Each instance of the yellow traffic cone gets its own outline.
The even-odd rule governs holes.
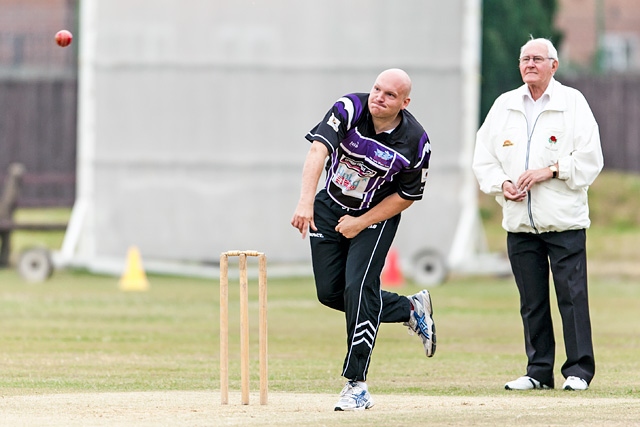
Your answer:
[[[119,288],[123,291],[147,291],[149,288],[149,283],[147,279],[146,274],[142,266],[141,255],[136,245],[129,248],[127,258],[127,264],[126,269],[119,282]]]

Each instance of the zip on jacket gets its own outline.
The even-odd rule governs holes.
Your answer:
[[[531,132],[527,134],[527,147],[525,159],[525,165],[524,167],[525,171],[529,169],[529,162],[530,148],[532,136],[535,131],[535,129],[539,116],[545,111],[543,110],[536,117],[532,127]],[[532,204],[531,189],[527,189],[527,210],[529,218],[530,224],[535,233],[536,234],[540,234],[535,224],[532,211]],[[528,123],[527,117],[525,114],[525,121],[527,124],[527,129],[529,128]]]

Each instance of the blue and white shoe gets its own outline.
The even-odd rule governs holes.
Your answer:
[[[334,410],[337,411],[355,411],[369,409],[375,404],[368,391],[362,387],[355,381],[348,381],[341,392],[339,401],[336,404]]]
[[[409,321],[403,324],[408,327],[410,334],[413,333],[419,335],[423,342],[426,356],[431,357],[435,354],[436,348],[436,331],[435,324],[432,317],[433,311],[430,295],[427,290],[424,290],[414,295],[408,297],[413,307],[410,316]]]

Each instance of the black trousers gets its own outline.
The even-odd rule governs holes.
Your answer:
[[[507,238],[508,253],[512,269],[520,295],[520,311],[524,328],[525,347],[528,360],[527,375],[551,387],[554,387],[554,375],[555,341],[550,306],[549,268],[551,269],[562,325],[566,356],[566,360],[561,369],[563,377],[576,376],[590,383],[595,373],[595,365],[588,300],[586,253],[586,233],[583,229],[558,232],[551,232],[538,234],[526,233],[508,233]]]
[[[399,215],[365,229],[352,239],[348,239],[335,231],[339,218],[348,214],[354,216],[359,215],[343,208],[332,200],[323,189],[316,197],[314,205],[314,221],[318,231],[310,230],[312,261],[318,299],[322,304],[345,313],[347,336],[347,352],[343,366],[342,376],[350,380],[365,381],[380,323],[395,323],[408,321],[410,315],[411,305],[407,298],[381,289],[380,277],[388,251],[395,235],[400,219]]]

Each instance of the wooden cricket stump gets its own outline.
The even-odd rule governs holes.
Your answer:
[[[220,374],[221,404],[228,404],[228,396],[229,376],[228,367],[229,363],[228,336],[228,257],[239,257],[240,314],[241,386],[241,404],[249,405],[249,321],[248,296],[247,257],[257,257],[259,266],[258,288],[259,296],[259,357],[260,405],[266,405],[268,398],[267,332],[267,282],[266,257],[264,253],[255,251],[227,251],[220,254]]]

